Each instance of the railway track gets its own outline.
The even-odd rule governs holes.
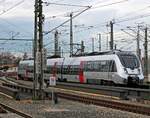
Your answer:
[[[7,113],[7,111],[14,113],[25,118],[32,118],[32,116],[21,111],[17,110],[15,108],[13,108],[7,105],[2,103],[0,103],[0,111],[2,110],[2,112]],[[0,113],[1,113],[1,112]]]
[[[57,91],[57,95],[58,97],[70,100],[77,101],[88,104],[92,104],[102,106],[111,108],[116,109],[132,112],[146,115],[150,115],[150,107],[146,105],[139,104],[128,102],[123,101],[119,100],[107,99],[99,98],[96,96],[87,96],[83,95],[79,92],[78,94],[74,94],[73,92],[63,92]],[[31,93],[33,92],[32,87],[27,87],[19,85],[10,85],[10,87],[16,88],[20,90],[22,90],[22,92],[31,92]],[[51,91],[50,91],[51,89],[49,88],[45,90],[45,94],[51,95]]]
[[[62,94],[58,93],[58,95],[59,97],[71,100],[82,102],[88,104],[92,104],[102,106],[111,108],[116,109],[127,111],[141,114],[148,115],[150,116],[150,107],[144,107],[146,106],[132,104],[121,102],[110,100],[99,99],[95,98],[87,97],[80,96],[67,94],[61,93]]]
[[[144,100],[150,100],[150,89],[131,88],[123,87],[106,86],[95,85],[85,84],[73,83],[57,82],[57,85],[54,87],[57,88],[67,89],[70,90],[81,91],[89,93],[101,94],[102,95],[118,97],[118,98],[126,100],[135,100],[139,101]],[[10,79],[10,81],[18,83],[19,85],[23,85],[28,86],[28,87],[33,86],[32,82],[27,81],[19,80]]]
[[[7,113],[7,112],[1,105],[0,108],[0,113]]]
[[[82,91],[89,92],[93,93],[106,95],[111,96],[117,97],[121,99],[130,100],[138,100],[136,101],[145,100],[150,100],[150,89],[133,88],[122,87],[106,86],[95,85],[83,84],[71,83],[57,82],[57,84],[56,88],[62,88],[72,90]]]

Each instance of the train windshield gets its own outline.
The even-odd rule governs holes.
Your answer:
[[[119,55],[120,60],[123,66],[127,68],[131,68],[132,69],[140,67],[139,66],[139,61],[135,55]]]

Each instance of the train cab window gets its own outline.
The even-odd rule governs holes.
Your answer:
[[[139,61],[135,55],[127,54],[122,55],[124,54],[120,55],[118,55],[123,66],[127,68],[138,68],[139,66]]]
[[[116,64],[115,61],[111,61],[110,68],[110,72],[117,72]]]

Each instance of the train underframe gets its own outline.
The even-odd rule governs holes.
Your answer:
[[[130,76],[128,76],[127,81],[126,79],[126,84],[129,86],[137,86],[142,84],[144,82],[138,78],[140,77]]]
[[[94,84],[103,85],[116,86],[114,85],[119,86],[137,86],[142,84],[142,80],[139,79],[139,77],[129,76],[128,77],[126,80],[125,78],[122,84],[121,83],[119,84],[114,82],[114,81],[99,79],[87,79],[85,83],[90,84]],[[34,80],[30,77],[23,77],[23,76],[19,74],[18,76],[20,79],[27,80],[31,80],[29,81]],[[62,82],[68,82],[70,81],[66,78],[63,78],[62,80],[62,78],[58,78],[57,81]],[[47,81],[49,80],[44,80]]]

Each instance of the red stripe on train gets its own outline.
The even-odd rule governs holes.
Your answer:
[[[83,66],[84,62],[82,61],[81,60],[80,64],[79,77],[80,83],[84,83],[85,78],[84,75],[83,70]]]

